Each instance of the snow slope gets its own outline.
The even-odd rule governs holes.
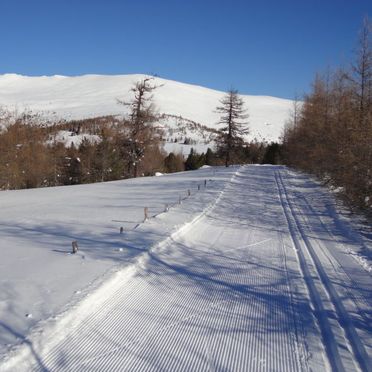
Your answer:
[[[118,266],[127,265],[137,256],[200,213],[213,200],[229,178],[230,171],[221,170],[207,189],[203,187],[198,192],[198,186],[213,175],[214,170],[207,169],[196,172],[185,172],[176,174],[96,184],[0,192],[0,355],[6,350],[7,346],[22,341],[34,325],[64,310],[80,299]],[[162,214],[167,204],[170,208],[166,218],[150,219],[143,225],[144,208],[148,207],[148,216]],[[72,243],[76,239],[80,248],[78,255],[70,255]],[[188,196],[188,189],[192,195],[179,206],[178,201]],[[120,235],[120,227],[124,227],[124,233]]]
[[[134,82],[142,79],[145,75],[118,75],[114,76],[94,75],[88,75],[72,77],[60,76],[51,76],[31,77],[12,74],[0,75],[0,104],[21,110],[27,108],[36,111],[48,112],[67,119],[78,119],[105,115],[122,114],[125,110],[123,106],[117,104],[117,99],[126,100],[130,97],[129,92]],[[215,110],[224,93],[202,87],[159,78],[156,78],[156,83],[159,87],[154,94],[155,102],[160,113],[179,116],[178,115],[206,126],[216,128],[219,117]],[[285,122],[289,116],[289,112],[292,107],[292,101],[268,96],[243,96],[249,115],[249,120],[251,132],[250,138],[265,139],[269,141],[278,140]]]
[[[354,256],[370,250],[371,246],[354,231],[349,223],[338,216],[328,193],[306,177],[282,167],[264,166],[247,166],[233,169],[211,168],[182,174],[106,184],[109,188],[115,186],[122,190],[129,186],[138,189],[142,182],[151,187],[164,180],[174,187],[178,177],[195,185],[202,184],[202,190],[194,193],[181,204],[140,225],[143,233],[129,237],[134,247],[142,246],[145,252],[130,265],[118,269],[80,301],[59,316],[34,329],[19,346],[8,352],[0,367],[2,371],[33,371],[56,370],[84,371],[99,370],[157,371],[212,370],[237,371],[298,371],[323,370],[370,371],[372,352],[372,322],[371,316],[372,296],[371,275]],[[102,255],[110,246],[90,251],[90,242],[85,242],[87,255]],[[175,218],[189,223],[164,233],[165,226],[171,226]],[[101,232],[101,245],[113,238],[109,229],[104,236]],[[111,195],[111,206],[118,196],[125,196],[125,192]],[[40,236],[30,235],[30,244],[40,241]],[[151,235],[163,230],[163,238],[153,239]],[[104,204],[98,203],[104,216]],[[63,260],[80,259],[63,256]],[[207,187],[200,181],[207,179]]]

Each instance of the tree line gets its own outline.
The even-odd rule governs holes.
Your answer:
[[[118,120],[101,120],[99,124],[90,120],[86,121],[77,121],[51,126],[30,125],[35,119],[21,116],[9,125],[0,135],[0,190],[57,186],[108,181],[135,177],[134,167],[137,163],[137,175],[149,176],[159,172],[170,173],[188,170],[194,170],[204,165],[225,165],[225,152],[222,146],[214,150],[210,148],[204,153],[197,153],[192,147],[188,157],[178,153],[165,153],[159,145],[159,141],[155,139],[143,149],[136,149],[142,142],[133,143],[128,136],[125,122]],[[251,142],[235,148],[230,155],[230,163],[262,163],[270,152],[271,145],[258,142]],[[87,127],[95,126],[91,133],[99,135],[100,141],[96,142],[84,137],[79,145],[73,145],[66,147],[64,143],[55,140],[55,133],[62,129],[67,129],[72,133],[78,132],[78,126]]]
[[[372,40],[371,36],[372,28],[371,23],[367,18],[360,33],[359,41],[354,60],[349,68],[341,68],[321,75],[317,75],[313,83],[311,92],[305,96],[303,102],[295,102],[291,120],[285,129],[283,136],[283,147],[285,162],[289,165],[310,173],[314,174],[340,193],[350,205],[369,210],[372,206]]]
[[[146,143],[146,153],[140,154],[141,141],[133,142],[128,134],[130,129],[126,120],[103,121],[93,132],[99,135],[99,141],[92,141],[89,136],[84,137],[80,144],[67,146],[56,137],[57,133],[68,125],[64,123],[50,127],[35,125],[33,118],[26,119],[24,115],[11,120],[0,134],[0,189],[17,189],[99,182],[114,180],[133,177],[135,171],[145,175],[151,175],[155,171],[161,171],[165,155],[159,146],[156,137],[152,143]],[[83,120],[78,125],[85,125]],[[70,127],[78,124],[72,123]]]
[[[236,90],[230,90],[222,99],[216,109],[221,115],[220,123],[223,127],[218,131],[216,151],[209,150],[204,154],[198,154],[192,149],[186,160],[181,154],[166,154],[161,145],[163,134],[161,129],[156,125],[158,118],[152,102],[153,94],[157,87],[153,78],[146,78],[135,83],[131,90],[133,98],[129,101],[119,101],[117,102],[129,108],[128,116],[121,118],[111,117],[52,123],[40,115],[27,112],[15,116],[4,110],[0,110],[0,189],[17,189],[99,182],[151,175],[157,172],[172,172],[196,169],[203,165],[223,165],[228,166],[232,163],[257,163],[264,159],[267,145],[255,142],[246,143],[243,137],[247,132],[246,114],[242,100]],[[94,140],[89,136],[85,136],[80,143],[66,147],[56,136],[62,129],[75,136],[83,133],[92,135],[100,140]]]

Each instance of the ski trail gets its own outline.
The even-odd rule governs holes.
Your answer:
[[[340,350],[340,332],[335,332],[335,323],[340,316],[329,296],[324,281],[311,257],[299,227],[299,218],[291,208],[289,198],[277,167],[255,167],[247,166],[238,169],[214,201],[205,208],[203,212],[159,244],[153,247],[132,266],[117,273],[106,283],[75,308],[70,315],[60,319],[52,332],[36,335],[30,340],[40,363],[31,358],[30,354],[15,354],[4,371],[41,371],[45,370],[98,371],[281,371],[340,370],[356,369],[353,361],[358,358],[354,351]],[[328,317],[334,313],[338,316],[336,320]],[[365,368],[357,361],[357,369]]]
[[[314,284],[313,280],[309,271],[307,261],[304,255],[303,250],[309,256],[314,267],[315,272],[321,283],[324,290],[327,294],[337,314],[339,326],[344,330],[346,341],[350,346],[354,355],[352,359],[356,361],[362,371],[372,371],[372,369],[368,355],[358,335],[342,302],[327,275],[320,260],[316,254],[313,246],[300,223],[296,212],[287,192],[280,172],[277,172],[276,179],[284,212],[285,213],[295,246],[299,254],[299,260],[303,271],[304,277],[308,285],[309,290],[323,335],[323,339],[330,363],[333,369],[340,370],[345,370],[345,358],[341,358],[332,328],[325,310],[321,296]],[[299,233],[300,241],[297,237],[297,232]]]
[[[345,267],[339,256],[336,255],[334,250],[327,249],[324,245],[319,244],[319,247],[329,262],[333,267],[335,272],[342,273],[343,279],[349,283],[349,288],[353,288],[355,291],[347,290],[348,295],[354,300],[357,307],[360,302],[362,308],[370,308],[371,306],[370,302],[362,291],[356,291],[358,288],[358,284],[352,276],[352,272]],[[326,231],[332,239],[334,241],[337,243],[337,238],[334,234],[323,221],[319,215],[316,212],[304,196],[302,199],[310,213],[316,217],[324,231]],[[366,321],[372,323],[372,320],[365,311],[361,310],[360,312],[360,316],[364,317]],[[349,251],[345,248],[343,243],[341,243],[345,253]],[[308,229],[313,231],[308,222],[306,225]],[[306,219],[306,217],[302,212],[301,217],[302,219]]]
[[[299,197],[296,193],[294,206],[298,217],[301,222],[304,232],[307,236],[313,250],[314,254],[322,263],[322,269],[326,272],[334,291],[340,300],[344,311],[348,317],[348,321],[356,332],[355,337],[359,337],[363,346],[365,352],[363,354],[367,359],[367,365],[372,354],[372,347],[370,333],[372,328],[371,307],[371,290],[364,284],[371,280],[369,274],[363,270],[358,270],[358,263],[354,261],[350,255],[345,255],[348,249],[345,245],[347,241],[335,236],[331,229],[332,223],[330,219],[330,226],[324,223],[320,215],[320,211],[316,211],[303,194]],[[351,243],[356,244],[353,234],[349,234],[349,231],[345,231],[345,235],[352,237]]]

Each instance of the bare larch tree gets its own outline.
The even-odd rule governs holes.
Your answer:
[[[242,144],[244,135],[249,133],[248,123],[247,120],[248,116],[244,107],[244,101],[239,95],[237,90],[230,89],[224,97],[220,101],[221,105],[216,108],[216,112],[221,114],[218,124],[225,125],[220,130],[220,134],[218,140],[218,145],[225,158],[225,165],[227,168],[230,164],[232,154],[237,146]]]
[[[138,166],[144,156],[147,147],[156,140],[156,130],[152,125],[157,118],[154,109],[152,92],[160,86],[154,84],[152,76],[141,80],[135,83],[131,90],[133,93],[133,98],[130,102],[120,101],[118,102],[130,108],[128,124],[129,128],[129,137],[126,144],[127,150],[127,154],[131,171],[133,177],[137,177],[138,173]]]

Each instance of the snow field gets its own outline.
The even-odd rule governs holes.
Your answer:
[[[159,369],[164,370],[206,370],[211,368],[218,370],[305,370],[309,365],[309,356],[302,353],[308,346],[302,345],[304,338],[299,336],[297,313],[291,294],[288,274],[285,266],[283,240],[279,238],[284,231],[268,231],[267,220],[263,219],[264,226],[254,226],[256,221],[246,214],[247,198],[258,201],[259,206],[268,192],[253,196],[250,189],[245,190],[248,170],[237,173],[215,204],[201,217],[160,246],[151,250],[139,263],[134,274],[110,284],[106,290],[110,295],[94,305],[88,315],[76,310],[74,315],[81,320],[80,326],[63,333],[62,341],[56,343],[44,336],[36,351],[40,359],[29,366],[29,357],[23,367],[38,370],[48,369],[89,370],[125,370],[138,371]],[[258,217],[264,210],[258,209],[253,217]]]
[[[233,171],[204,169],[198,172],[132,180],[68,187],[2,192],[0,198],[2,209],[0,216],[0,247],[2,254],[0,277],[0,356],[13,345],[24,342],[31,328],[36,327],[35,333],[46,319],[68,310],[123,266],[130,264],[140,255],[197,216],[211,203],[215,201]],[[72,240],[78,240],[80,251],[75,255],[70,254]],[[149,207],[149,217],[158,215],[142,224],[145,205]],[[197,191],[197,184],[202,185],[208,179],[207,187]],[[169,212],[163,213],[166,204],[170,207]],[[124,227],[124,234],[119,234],[119,227]],[[179,196],[183,197],[182,204],[178,205]],[[191,196],[187,197],[187,189],[191,189]],[[25,314],[33,314],[28,319]]]
[[[24,342],[6,355],[0,371],[33,371],[56,370],[83,371],[182,371],[186,370],[209,371],[253,371],[370,370],[372,329],[370,320],[372,303],[371,276],[348,252],[369,248],[348,225],[339,220],[325,191],[304,176],[276,166],[248,166],[230,170],[218,169],[204,193],[197,193],[167,213],[162,213],[128,233],[131,246],[142,246],[144,254],[134,257],[130,266],[115,268],[116,272],[94,290],[90,288],[86,296],[54,321],[49,321],[28,336]],[[207,169],[192,173],[194,183],[215,171]],[[167,182],[175,180],[175,176],[168,176]],[[157,239],[145,237],[156,233]]]

